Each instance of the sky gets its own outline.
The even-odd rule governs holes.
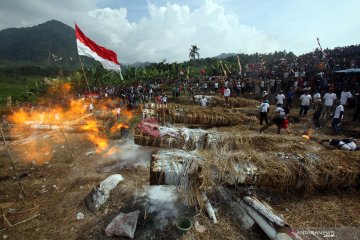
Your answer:
[[[0,0],[0,30],[13,27],[31,27],[55,18],[74,28],[74,20],[87,36],[100,45],[113,50],[117,53],[121,64],[131,64],[137,62],[159,62],[165,60],[169,62],[180,62],[188,60],[190,46],[196,44],[199,48],[200,58],[212,57],[224,53],[268,53],[276,51],[291,51],[298,55],[312,51],[318,46],[316,40],[318,36],[323,48],[360,44],[360,0],[205,0],[60,0]]]

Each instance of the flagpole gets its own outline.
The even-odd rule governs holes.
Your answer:
[[[121,80],[124,81],[124,77],[123,79],[121,68],[120,67],[119,73]]]
[[[90,87],[87,79],[86,74],[84,70],[84,67],[82,61],[80,57],[80,55],[78,55],[81,67],[86,81],[88,89],[92,102],[93,102],[93,97],[91,93]]]

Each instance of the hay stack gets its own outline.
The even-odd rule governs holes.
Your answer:
[[[289,137],[291,136],[284,137],[276,135],[272,136],[265,136],[255,133],[243,135],[236,132],[236,128],[231,132],[221,132],[214,130],[191,129],[187,128],[176,128],[160,127],[160,137],[156,137],[142,132],[139,128],[135,128],[134,142],[139,145],[149,146],[170,149],[174,148],[178,149],[191,151],[196,150],[226,148],[228,151],[244,149],[252,149],[255,151],[260,151],[301,150],[299,151],[306,150],[306,144],[299,144],[299,139],[295,137]]]
[[[360,152],[344,152],[340,150],[336,150],[331,152],[320,152],[317,154],[302,154],[294,152],[283,153],[273,152],[262,153],[246,150],[231,152],[224,148],[219,150],[205,151],[198,151],[194,154],[190,154],[191,158],[173,158],[171,153],[165,151],[161,151],[153,158],[156,159],[160,158],[169,165],[176,165],[178,170],[184,170],[180,174],[177,170],[176,176],[197,176],[197,169],[201,166],[201,174],[204,180],[201,184],[205,189],[223,184],[238,185],[249,184],[259,186],[272,187],[280,190],[299,189],[310,191],[323,188],[336,189],[347,187],[357,187],[360,182]],[[168,168],[165,175],[169,175],[173,174]],[[190,165],[189,160],[192,167],[184,169],[181,165],[186,166]],[[177,179],[177,184],[181,185],[181,179]],[[152,163],[153,168],[156,164]]]
[[[251,99],[241,98],[229,98],[228,100],[231,107],[239,108],[250,107],[255,107],[259,105],[259,101]],[[215,106],[223,106],[225,105],[225,101],[224,97],[216,96],[215,95],[212,99],[212,105]]]
[[[232,112],[227,109],[218,108],[214,108],[195,106],[181,106],[181,108],[175,105],[169,105],[168,108],[160,108],[156,109],[156,116],[161,123],[176,123],[197,124],[205,126],[211,126],[215,127],[224,126],[232,126],[242,124],[247,124],[257,122],[253,118],[249,117],[243,113],[236,112]]]

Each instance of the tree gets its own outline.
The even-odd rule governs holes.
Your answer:
[[[193,60],[194,62],[196,58],[197,55],[198,59],[200,57],[199,50],[201,49],[196,46],[198,45],[191,45],[191,48],[189,50],[189,58]]]

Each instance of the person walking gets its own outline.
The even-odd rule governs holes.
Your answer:
[[[315,102],[315,111],[313,115],[312,121],[314,128],[320,128],[320,118],[322,113],[323,107],[322,101],[323,100],[319,99]]]
[[[277,107],[283,107],[284,101],[286,99],[285,95],[284,95],[282,90],[281,89],[275,98],[276,100]]]
[[[330,91],[327,91],[324,96],[323,98],[324,100],[324,107],[322,115],[322,119],[324,119],[325,120],[327,116],[331,114],[334,102],[337,98],[336,94]]]
[[[344,108],[340,101],[338,99],[337,103],[338,105],[335,110],[332,122],[332,127],[337,134],[340,134],[341,132],[341,121],[343,117],[344,113]]]
[[[312,98],[308,91],[305,91],[305,93],[301,95],[300,100],[301,100],[301,104],[299,114],[303,116],[307,115],[307,113],[309,109],[310,103]]]
[[[270,109],[269,101],[266,99],[264,100],[263,100],[259,107],[260,113],[260,125],[262,125],[264,120],[265,120],[265,123],[268,124],[268,113]]]
[[[229,87],[227,86],[224,91],[225,104],[226,106],[229,105],[228,98],[229,98],[231,93]]]

